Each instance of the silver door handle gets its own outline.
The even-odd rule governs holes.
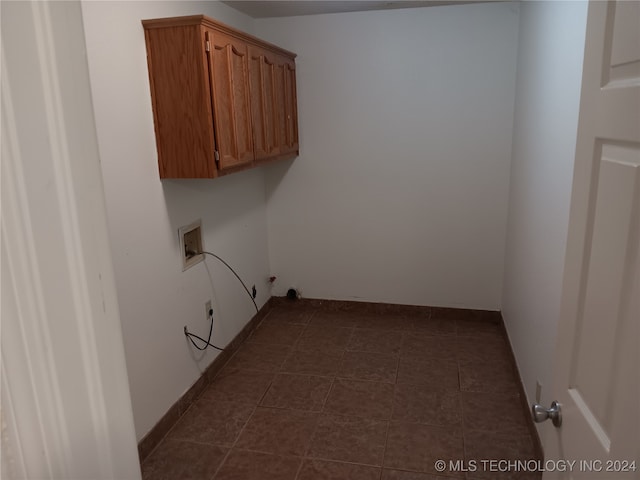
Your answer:
[[[554,426],[557,427],[561,427],[562,421],[561,404],[555,400],[551,403],[551,407],[547,409],[541,405],[535,403],[532,407],[532,412],[533,418],[536,423],[541,423],[548,419],[551,419]]]

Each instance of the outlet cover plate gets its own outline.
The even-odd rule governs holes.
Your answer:
[[[179,252],[184,272],[189,268],[204,260],[204,255],[201,254],[189,257],[186,251],[196,251],[200,252],[204,250],[204,245],[202,239],[201,220],[198,220],[188,225],[179,228],[178,234],[179,240]]]

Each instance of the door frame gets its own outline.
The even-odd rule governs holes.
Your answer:
[[[2,335],[1,339],[2,431],[2,478],[47,478],[140,479],[140,469],[108,234],[106,212],[90,88],[81,4],[78,0],[63,2],[1,2],[2,37],[1,48],[2,159],[1,169]]]

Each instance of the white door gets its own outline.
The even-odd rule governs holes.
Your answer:
[[[591,2],[589,6],[580,111],[558,343],[554,367],[555,375],[554,393],[561,404],[563,419],[561,427],[556,429],[549,421],[545,428],[544,443],[546,459],[577,460],[568,473],[547,472],[545,478],[563,478],[640,479],[640,367],[638,353],[640,332],[640,1],[617,2]]]

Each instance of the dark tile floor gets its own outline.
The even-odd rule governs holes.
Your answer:
[[[500,325],[474,314],[438,309],[396,313],[370,313],[294,303],[276,306],[142,466],[144,480],[234,480],[432,480],[452,478],[479,479],[539,479],[540,474],[518,471],[496,472],[504,467],[482,461],[536,459],[534,445],[519,398],[514,368]],[[471,470],[475,459],[475,471],[436,471],[436,461],[457,462]]]

